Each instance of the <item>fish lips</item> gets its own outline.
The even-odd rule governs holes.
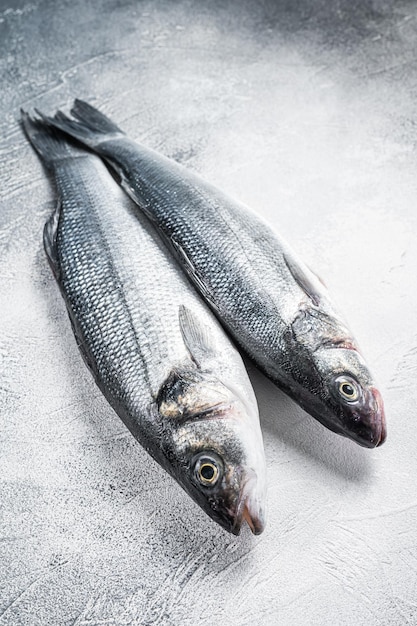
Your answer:
[[[260,500],[257,485],[257,478],[255,472],[245,483],[242,489],[237,505],[234,522],[231,531],[234,535],[239,535],[243,524],[246,521],[250,529],[254,535],[260,535],[264,530],[266,521],[264,508]]]
[[[248,495],[245,491],[241,496],[239,500],[237,511],[234,523],[230,530],[235,535],[239,535],[244,522],[246,522],[254,535],[260,535],[265,529],[265,515],[262,507],[256,499],[252,497],[250,493]]]
[[[386,439],[387,433],[385,414],[383,401],[380,392],[374,387],[368,388],[368,400],[363,411],[358,411],[359,422],[362,428],[358,430],[356,442],[365,447],[372,448],[378,447],[383,444]]]

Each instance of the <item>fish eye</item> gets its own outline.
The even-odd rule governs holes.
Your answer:
[[[198,482],[202,485],[207,487],[211,487],[215,485],[218,481],[220,476],[220,466],[216,459],[210,456],[205,455],[199,457],[195,463],[194,472]]]
[[[211,484],[216,481],[218,475],[218,471],[217,467],[213,464],[208,462],[200,466],[199,472],[199,477],[201,481],[207,483]]]
[[[337,388],[339,393],[342,398],[349,402],[356,402],[358,399],[360,394],[358,384],[353,379],[343,376],[341,376],[336,379]]]

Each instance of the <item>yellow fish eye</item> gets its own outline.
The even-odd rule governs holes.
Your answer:
[[[223,471],[222,469],[223,465],[221,459],[217,459],[217,454],[212,454],[203,453],[194,458],[194,467],[193,471],[195,480],[201,485],[205,487],[213,487],[219,480]]]
[[[352,380],[341,377],[338,381],[338,387],[340,395],[347,400],[351,402],[356,401],[359,397],[359,391],[356,383]]]
[[[198,470],[198,476],[201,483],[205,485],[211,485],[215,484],[218,478],[219,472],[217,466],[213,463],[209,461],[204,461],[200,466]]]

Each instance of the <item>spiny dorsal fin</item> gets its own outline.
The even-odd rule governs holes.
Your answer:
[[[209,334],[209,330],[205,324],[201,323],[193,312],[184,305],[180,305],[179,310],[179,322],[182,335],[184,342],[191,357],[198,367],[200,367],[204,357],[215,353],[213,341]]]

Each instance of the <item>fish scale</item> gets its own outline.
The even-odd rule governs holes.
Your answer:
[[[46,252],[66,303],[76,339],[83,356],[103,394],[140,443],[210,516],[228,531],[238,534],[246,519],[254,533],[261,533],[264,526],[265,491],[265,460],[256,399],[240,355],[220,325],[173,260],[145,216],[137,216],[135,206],[113,179],[99,158],[71,145],[44,124],[23,114],[23,125],[30,140],[46,164],[53,172],[59,197],[58,207],[45,226],[44,241]]]
[[[221,312],[222,320],[235,336],[234,326],[239,325],[240,333],[237,339],[251,357],[259,361],[259,355],[263,356],[262,365],[269,375],[274,376],[285,356],[277,341],[298,311],[298,304],[307,298],[295,281],[285,281],[284,276],[289,273],[281,255],[277,256],[275,241],[271,241],[271,231],[259,220],[254,220],[243,205],[231,204],[229,199],[207,183],[203,184],[193,173],[187,171],[185,181],[184,168],[161,157],[157,164],[152,151],[125,138],[115,138],[100,143],[100,154],[119,166],[128,192],[154,222],[160,227],[167,238],[174,243],[179,239],[182,254],[192,261],[192,273],[204,276],[205,293],[212,306]],[[246,251],[252,251],[254,234],[263,251],[262,255],[251,254],[249,258]],[[174,201],[168,192],[172,186],[179,187]],[[168,172],[164,169],[164,181],[161,185],[160,165],[166,165]],[[252,314],[253,310],[262,308],[262,319]],[[268,352],[264,350],[265,345],[273,346]],[[127,173],[125,163],[131,164]],[[328,308],[327,298],[323,298]]]
[[[57,172],[57,181],[63,197],[63,204],[70,198],[67,209],[61,213],[57,242],[58,260],[61,266],[60,279],[70,306],[76,313],[82,335],[97,366],[97,375],[106,386],[112,385],[111,392],[115,396],[123,392],[117,386],[117,379],[110,373],[116,369],[124,379],[126,387],[138,390],[137,398],[146,397],[145,381],[155,392],[162,381],[158,378],[154,381],[149,380],[147,364],[153,357],[151,352],[144,358],[142,352],[146,344],[138,335],[141,331],[146,339],[151,329],[142,324],[134,325],[125,288],[121,290],[120,285],[132,269],[126,261],[122,264],[112,255],[103,254],[103,250],[108,250],[109,246],[100,226],[100,221],[106,221],[106,229],[112,229],[117,242],[118,230],[127,216],[125,209],[118,214],[116,201],[108,212],[106,197],[108,175],[99,163],[83,163],[80,169],[79,160],[75,159],[73,164],[67,164],[65,172]],[[89,210],[85,206],[85,198],[81,197],[83,190],[95,187],[97,195],[93,204],[89,198]],[[145,379],[131,379],[135,367],[145,371]],[[159,348],[155,335],[153,339],[155,357]],[[119,196],[120,209],[124,209],[125,199]],[[121,351],[119,336],[123,335],[123,355]],[[138,277],[136,288],[139,293],[142,286]],[[137,245],[146,245],[146,241],[137,240]],[[165,355],[158,354],[156,361]],[[147,407],[141,406],[142,411]]]
[[[259,219],[255,219],[243,205],[235,202],[179,165],[160,156],[158,162],[152,151],[125,138],[116,137],[100,143],[100,154],[118,167],[127,192],[161,230],[185,264],[190,276],[202,289],[207,300],[220,315],[223,323],[255,361],[274,379],[286,377],[285,364],[291,356],[281,338],[298,313],[300,304],[309,302],[307,296],[294,279],[286,280],[289,273],[282,254],[277,255],[277,240],[288,255],[292,252]],[[334,313],[329,301],[323,289],[322,309]],[[169,191],[174,185],[178,189],[174,202]],[[258,249],[254,251],[254,236]],[[255,253],[262,247],[262,254]]]

